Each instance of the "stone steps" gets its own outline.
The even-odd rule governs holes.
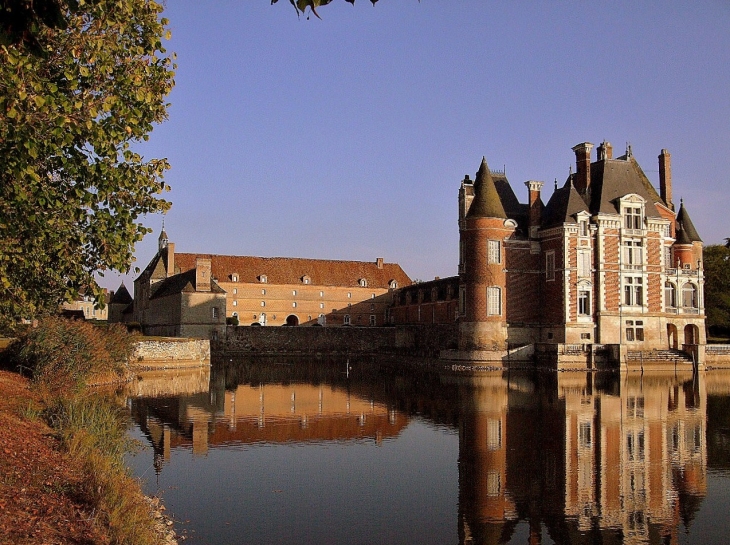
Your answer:
[[[627,361],[634,361],[661,362],[681,363],[692,364],[693,361],[690,355],[678,350],[653,350],[649,351],[627,351]]]

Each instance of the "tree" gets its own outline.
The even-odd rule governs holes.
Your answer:
[[[296,10],[297,14],[304,13],[308,6],[313,13],[317,18],[321,18],[315,9],[321,6],[324,6],[332,2],[332,0],[288,0]],[[354,5],[355,0],[344,0]],[[370,0],[374,6],[378,0]],[[278,2],[278,0],[271,0],[272,5]]]
[[[705,298],[705,306],[708,328],[715,334],[730,335],[730,249],[722,245],[709,245],[704,250]]]
[[[150,231],[139,222],[141,215],[165,211],[171,205],[158,195],[169,188],[162,178],[169,165],[165,159],[146,159],[133,149],[133,144],[147,139],[152,128],[167,118],[165,98],[173,86],[174,65],[160,42],[169,35],[160,5],[150,0],[99,0],[71,2],[48,0],[34,4],[60,4],[63,21],[49,25],[29,15],[29,28],[1,26],[0,65],[0,327],[9,325],[16,317],[31,317],[56,308],[62,300],[74,297],[82,287],[102,296],[93,276],[110,269],[125,272],[130,268],[135,243]],[[33,4],[24,0],[4,1],[3,10],[10,4]]]

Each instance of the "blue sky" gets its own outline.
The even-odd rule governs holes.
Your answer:
[[[730,235],[728,208],[730,136],[730,3],[724,0],[700,2],[490,2],[483,0],[380,0],[375,7],[363,0],[353,6],[341,0],[319,9],[322,20],[297,16],[287,0],[271,6],[268,0],[204,2],[169,0],[165,12],[173,34],[167,49],[177,54],[176,86],[170,96],[169,120],[155,129],[141,150],[146,157],[167,157],[173,166],[167,176],[172,204],[164,225],[177,251],[371,261],[378,257],[400,264],[411,277],[426,280],[458,273],[457,191],[465,174],[474,175],[484,154],[492,169],[504,169],[520,201],[526,201],[525,180],[544,180],[543,201],[549,200],[555,177],[562,186],[575,159],[571,147],[581,142],[612,142],[616,156],[624,152],[627,141],[654,186],[658,186],[658,154],[663,147],[671,153],[675,203],[681,196],[705,244],[718,243]],[[143,222],[156,231],[137,246],[135,266],[143,268],[155,252],[162,216],[150,216]],[[134,272],[125,277],[108,273],[100,284],[115,290],[122,278],[131,290]]]

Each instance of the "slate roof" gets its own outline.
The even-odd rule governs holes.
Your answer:
[[[411,284],[411,280],[398,264],[384,262],[380,270],[375,261],[369,262],[328,260],[297,258],[213,255],[209,254],[175,253],[175,270],[187,271],[195,268],[196,258],[207,258],[211,260],[211,273],[215,279],[224,282],[231,281],[231,275],[238,274],[238,282],[251,283],[258,283],[262,275],[266,276],[268,284],[302,284],[303,276],[308,276],[312,285],[329,286],[347,286],[358,287],[359,279],[366,279],[368,287],[387,289],[391,280],[395,280],[400,288]]]
[[[192,293],[196,292],[196,271],[193,269],[182,273],[174,275],[160,282],[153,285],[154,293],[150,296],[150,300],[181,293]],[[210,287],[210,293],[227,293],[213,280]]]
[[[578,212],[584,211],[589,212],[588,207],[586,203],[575,188],[572,181],[570,177],[563,187],[555,190],[544,209],[542,216],[542,229],[555,227],[567,223],[577,223],[575,216]]]
[[[473,185],[474,189],[474,198],[466,215],[467,218],[476,217],[508,218],[501,198],[489,169],[485,158],[483,157],[480,167]],[[501,183],[503,190],[504,193],[504,185]]]
[[[693,242],[702,242],[702,241],[687,212],[682,201],[681,202],[679,211],[676,220],[676,242],[680,244],[690,244]]]
[[[648,180],[633,156],[628,159],[624,156],[617,159],[608,159],[591,163],[591,179],[590,186],[584,197],[589,206],[589,211],[593,214],[603,213],[614,214],[620,214],[617,199],[628,194],[638,194],[646,200],[645,211],[647,217],[657,218],[661,217],[654,204],[662,201]]]
[[[132,303],[133,299],[123,282],[122,282],[118,289],[112,295],[109,300],[109,304],[127,304]]]

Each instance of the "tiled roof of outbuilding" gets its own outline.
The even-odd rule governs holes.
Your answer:
[[[311,285],[332,286],[347,286],[358,287],[359,279],[366,279],[368,287],[387,289],[391,281],[395,280],[399,287],[410,285],[412,281],[397,263],[383,263],[382,268],[378,268],[376,261],[368,262],[328,260],[297,258],[213,255],[209,254],[175,253],[175,269],[185,271],[195,268],[196,258],[209,258],[211,262],[213,277],[222,282],[231,281],[232,274],[238,274],[238,282],[257,283],[262,275],[267,277],[267,284],[301,284],[305,276],[309,277]]]

